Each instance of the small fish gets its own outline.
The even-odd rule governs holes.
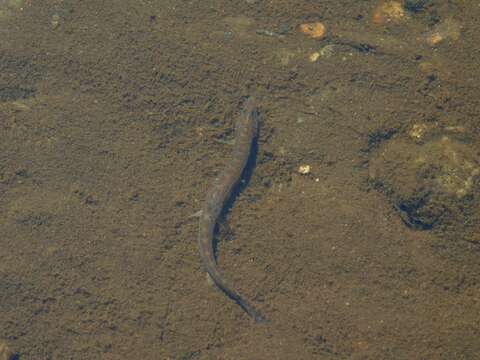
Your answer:
[[[241,115],[236,123],[235,132],[235,141],[232,158],[226,167],[214,181],[210,190],[207,195],[204,206],[200,214],[198,240],[199,252],[205,268],[209,276],[216,286],[220,289],[230,298],[238,304],[246,313],[254,319],[256,323],[262,323],[266,321],[265,317],[260,313],[241,295],[227,282],[217,268],[214,254],[213,241],[215,228],[219,217],[234,188],[240,180],[243,171],[249,157],[253,142],[257,136],[258,128],[258,120],[259,116],[255,100],[252,96],[245,101]]]

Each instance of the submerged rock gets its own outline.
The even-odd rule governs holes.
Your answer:
[[[479,197],[480,193],[479,187],[480,161],[479,156],[473,145],[456,139],[448,134],[442,134],[420,143],[411,138],[401,137],[390,140],[380,147],[371,159],[369,166],[369,178],[376,185],[383,188],[395,207],[399,210],[405,222],[410,226],[427,229],[447,223],[455,223],[460,224],[468,220],[469,214],[475,199]]]

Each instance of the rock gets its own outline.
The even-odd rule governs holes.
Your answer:
[[[60,16],[57,14],[53,14],[51,18],[51,25],[53,29],[56,29],[60,24]]]
[[[311,38],[321,40],[319,39],[323,39],[326,35],[326,28],[324,24],[320,22],[313,22],[311,23],[305,23],[300,25],[299,27],[301,32]]]
[[[440,134],[424,142],[418,142],[417,135],[424,131],[423,127],[414,127],[415,131],[414,136],[394,138],[381,146],[371,159],[369,165],[369,178],[377,186],[384,189],[386,194],[401,214],[406,223],[414,227],[428,229],[450,223],[461,224],[468,220],[469,212],[480,193],[478,180],[480,173],[480,160],[474,146],[456,139],[452,134]]]
[[[298,173],[302,175],[306,175],[310,174],[311,170],[311,166],[309,165],[301,165],[300,167],[299,165]]]

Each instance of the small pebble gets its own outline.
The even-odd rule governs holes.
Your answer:
[[[52,15],[51,21],[51,25],[53,29],[55,29],[59,26],[60,22],[60,16],[57,14],[53,14],[55,15]]]
[[[301,32],[309,37],[316,39],[322,39],[325,37],[326,33],[326,28],[324,24],[320,22],[314,22],[312,23],[305,23],[300,25],[300,30]]]
[[[303,175],[306,175],[310,173],[311,172],[311,168],[310,165],[301,165],[298,170],[299,173]]]
[[[314,52],[309,55],[309,61],[311,62],[315,62],[319,59],[320,55],[320,53],[318,52]]]
[[[428,129],[428,127],[426,124],[422,123],[416,123],[418,124],[414,124],[408,134],[414,140],[418,141],[422,139]]]

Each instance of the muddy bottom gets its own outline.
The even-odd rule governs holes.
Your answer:
[[[401,174],[402,160],[390,171],[378,159],[382,150],[412,138],[412,130],[422,126],[438,129],[463,129],[461,149],[469,149],[468,161],[473,164],[479,157],[480,76],[478,55],[480,7],[474,2],[406,1],[396,13],[378,16],[377,1],[268,2],[264,1],[56,1],[0,1],[0,346],[24,359],[477,359],[480,352],[480,294],[479,181],[472,169],[464,201],[471,205],[454,207],[459,220],[441,227],[412,227],[397,204],[400,194],[372,183],[372,162],[377,173],[395,176],[402,186],[409,180]],[[221,271],[270,321],[256,326],[240,307],[207,283],[197,249],[198,218],[192,216],[201,208],[210,184],[230,159],[232,147],[228,143],[244,99],[255,94],[262,120],[254,166],[219,228],[217,255]],[[327,35],[317,38],[299,31],[301,23],[323,22]]]

